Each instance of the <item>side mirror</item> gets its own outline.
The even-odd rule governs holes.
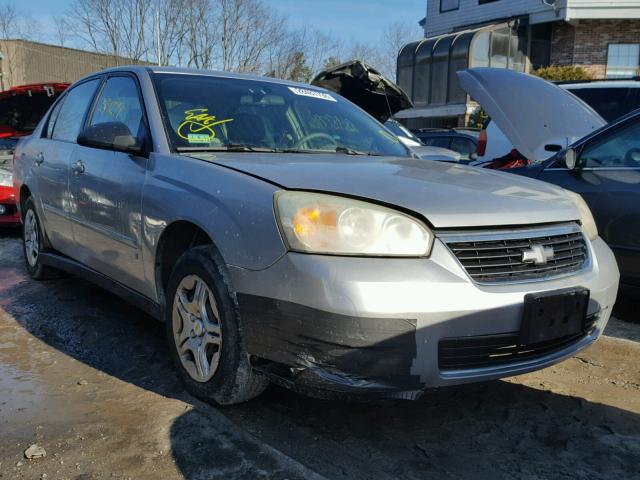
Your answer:
[[[139,155],[143,153],[143,148],[124,123],[120,122],[107,122],[93,126],[89,126],[78,136],[77,143],[86,147],[110,150]]]
[[[565,164],[568,170],[576,170],[578,167],[577,157],[576,150],[572,148],[569,148],[565,153]]]
[[[550,152],[556,152],[561,151],[563,147],[561,145],[555,144],[547,144],[546,146],[545,144],[544,150]]]

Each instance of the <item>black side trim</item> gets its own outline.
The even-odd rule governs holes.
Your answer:
[[[410,389],[420,388],[419,376],[410,374],[416,354],[416,321],[410,319],[357,317],[337,314],[286,301],[245,294],[238,294],[243,337],[248,353],[260,358],[313,373],[328,383],[364,390],[386,390],[391,388]]]
[[[106,290],[111,292],[144,311],[160,321],[164,320],[162,307],[147,297],[125,286],[109,277],[86,266],[74,260],[64,256],[48,252],[39,253],[41,260],[44,264],[69,273],[89,281]]]

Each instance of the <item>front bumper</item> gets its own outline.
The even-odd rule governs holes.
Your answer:
[[[21,224],[21,219],[17,207],[13,187],[8,187],[0,186],[0,209],[0,227],[5,226],[16,226]]]
[[[234,287],[238,293],[244,339],[249,353],[279,367],[266,372],[283,377],[293,386],[297,383],[309,383],[330,391],[367,392],[389,397],[416,398],[426,389],[512,376],[543,368],[569,357],[594,342],[602,333],[610,316],[617,294],[619,275],[613,253],[599,237],[589,245],[592,262],[588,269],[571,276],[542,282],[495,285],[474,284],[444,244],[437,239],[429,259],[385,259],[324,256],[289,253],[265,270],[253,271],[229,267]],[[588,312],[595,320],[595,326],[574,342],[544,354],[485,367],[453,370],[439,368],[438,349],[440,340],[448,338],[505,334],[520,331],[525,294],[564,289],[571,287],[587,287],[591,294]]]

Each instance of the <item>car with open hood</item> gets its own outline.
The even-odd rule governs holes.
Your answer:
[[[517,149],[532,158],[538,156],[551,157],[519,168],[510,168],[508,172],[544,180],[580,194],[592,211],[600,234],[613,250],[617,258],[624,285],[640,291],[640,109],[608,124],[590,107],[558,86],[535,77],[506,70],[473,69],[459,73],[463,87],[493,117],[495,122]],[[518,108],[524,108],[528,115],[522,115]]]
[[[461,154],[449,149],[424,145],[417,137],[392,117],[397,112],[413,106],[407,94],[398,86],[372,67],[358,60],[354,60],[328,68],[321,72],[312,80],[311,84],[335,92],[349,100],[377,119],[420,159],[457,163],[461,162]]]
[[[599,236],[591,215],[581,198],[561,188],[535,180],[460,165],[419,160],[379,122],[337,94],[314,86],[245,75],[156,67],[133,66],[101,71],[80,80],[59,98],[31,136],[18,145],[14,181],[24,225],[23,243],[26,269],[33,278],[42,279],[63,268],[111,290],[164,321],[172,359],[186,388],[197,396],[225,405],[245,401],[262,393],[269,381],[305,392],[327,396],[344,394],[416,400],[428,389],[499,378],[537,370],[564,360],[595,342],[605,329],[616,297],[619,273],[612,253]]]
[[[49,108],[61,92],[65,90],[69,85],[64,83],[52,83],[50,84],[35,84],[13,87],[0,93],[0,227],[14,227],[20,224],[20,218],[17,211],[15,195],[13,189],[13,153],[20,138],[30,135]]]

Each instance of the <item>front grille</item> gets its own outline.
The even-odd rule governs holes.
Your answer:
[[[597,315],[589,316],[581,333],[572,336],[555,339],[540,343],[529,345],[518,345],[519,336],[518,332],[508,334],[449,338],[442,339],[439,343],[438,355],[439,369],[444,370],[454,370],[498,366],[526,359],[531,359],[553,353],[571,345],[577,342],[592,332],[595,326]]]
[[[583,270],[588,260],[588,251],[584,236],[577,224],[546,229],[524,230],[517,230],[510,232],[503,232],[475,234],[445,234],[441,237],[473,280],[479,283],[504,283],[548,279]],[[524,263],[523,258],[524,251],[529,251],[535,246],[553,249],[553,257],[542,263]]]

